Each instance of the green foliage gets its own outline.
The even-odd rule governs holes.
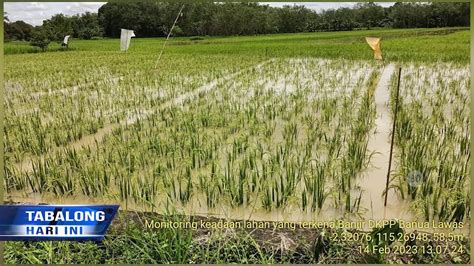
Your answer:
[[[172,34],[175,36],[179,36],[183,35],[184,32],[183,31],[181,28],[182,27],[176,26],[173,28],[173,30]]]
[[[398,3],[391,7],[385,7],[372,3],[359,4],[352,8],[327,9],[319,13],[301,5],[273,7],[256,3],[236,3],[228,2],[220,3],[198,2],[196,3],[186,3],[183,14],[179,19],[178,24],[182,31],[178,35],[188,36],[203,35],[219,36],[306,32],[325,31],[347,31],[360,28],[386,27],[403,28],[421,28],[455,26],[469,26],[469,3]],[[134,29],[138,37],[151,37],[166,36],[182,4],[178,3],[158,2],[136,2],[132,3],[117,2],[104,4],[97,12],[106,37],[118,37],[120,33],[120,28]]]
[[[62,14],[58,14],[45,21],[44,19],[42,27],[47,34],[48,38],[52,41],[56,42],[61,43],[66,35],[70,35],[73,31],[72,24],[71,20],[66,16]]]
[[[33,26],[20,20],[21,21],[16,21],[11,23],[7,21],[4,21],[4,37],[5,41],[17,41],[22,40],[26,41],[30,40],[33,29]]]
[[[87,40],[100,37],[102,36],[102,28],[100,27],[97,13],[86,12],[86,13],[80,15],[76,15],[70,18],[72,21],[72,26],[73,30],[72,33],[72,37]]]
[[[51,40],[49,34],[45,28],[41,27],[36,27],[32,32],[30,43],[33,46],[39,47],[42,51],[46,51]]]
[[[386,21],[390,15],[386,16],[384,8],[372,2],[362,3],[357,4],[356,9],[357,9],[356,16],[356,20],[360,27],[365,27],[368,29],[375,27],[380,27],[389,26],[390,21]],[[410,8],[415,10],[417,6],[411,6]],[[391,12],[388,14],[392,14]]]
[[[448,2],[434,2],[427,5],[419,3],[415,4],[399,2],[394,4],[394,6],[388,9],[389,11],[388,18],[391,22],[392,26],[398,28],[403,28],[422,27],[426,28],[433,27],[447,27],[457,25],[469,25],[470,4],[467,2],[462,3]]]
[[[387,224],[380,228],[373,228],[369,235],[371,240],[367,242],[367,248],[370,250],[376,250],[373,255],[378,262],[381,263],[385,261],[384,257],[388,254],[379,253],[379,249],[387,247],[391,245],[399,239],[403,239],[404,233],[404,229],[400,228],[400,224],[396,221],[392,220]]]

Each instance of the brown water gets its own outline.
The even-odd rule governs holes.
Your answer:
[[[382,196],[385,189],[389,162],[392,121],[388,105],[390,96],[389,87],[391,78],[395,70],[395,66],[391,64],[384,67],[383,71],[375,90],[376,117],[374,134],[369,137],[368,148],[369,152],[375,152],[371,160],[371,166],[363,174],[360,182],[360,186],[364,191],[360,205],[368,209],[366,217],[373,219],[386,219],[395,218],[409,220],[413,218],[409,208],[409,202],[400,198],[392,189],[388,194],[387,206],[384,206],[384,197]],[[392,157],[392,163],[391,170],[397,169]]]

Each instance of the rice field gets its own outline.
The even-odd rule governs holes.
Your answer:
[[[470,215],[470,101],[470,70],[468,66],[457,64],[447,64],[440,63],[424,65],[413,64],[404,66],[402,74],[399,103],[400,107],[397,122],[396,141],[398,153],[398,167],[394,176],[393,189],[397,190],[402,197],[412,200],[416,211],[424,220],[461,221]],[[395,93],[395,76],[392,85],[392,112]]]
[[[237,73],[228,78],[223,73],[211,85],[204,85],[205,91],[198,86],[217,77],[204,75],[182,82],[172,77],[165,86],[149,77],[136,76],[110,81],[91,81],[90,90],[83,90],[73,87],[74,91],[65,95],[63,91],[51,90],[42,95],[34,92],[22,97],[34,97],[47,106],[54,106],[46,115],[36,111],[19,115],[16,111],[6,119],[9,123],[7,134],[8,143],[7,172],[6,184],[7,192],[22,191],[60,197],[81,195],[86,197],[111,199],[149,210],[160,208],[171,202],[185,207],[191,200],[194,208],[205,209],[212,213],[215,205],[263,209],[269,211],[290,206],[303,210],[320,210],[327,204],[350,212],[358,210],[358,204],[362,191],[357,191],[357,176],[369,163],[370,154],[367,150],[368,134],[373,125],[374,109],[372,100],[377,67],[374,63],[343,60],[306,59],[269,59],[262,64]],[[101,128],[112,128],[100,141],[84,143],[83,136],[97,134]],[[20,97],[14,97],[8,105],[32,102]],[[74,110],[73,117],[64,112],[55,112],[55,108]],[[58,127],[71,127],[72,131],[59,130]],[[65,101],[57,101],[58,97],[65,97]],[[131,84],[142,84],[141,89]],[[25,154],[30,162],[24,163]],[[77,145],[64,145],[76,141]],[[32,138],[38,142],[25,141]]]
[[[6,201],[36,203],[119,203],[122,210],[167,213],[172,210],[182,214],[226,219],[249,220],[296,221],[334,218],[365,219],[386,214],[374,208],[387,192],[392,209],[407,206],[408,216],[388,215],[388,218],[407,218],[425,221],[470,222],[470,78],[467,47],[441,52],[447,37],[428,31],[395,39],[399,31],[380,31],[386,38],[386,61],[378,62],[370,59],[372,54],[359,37],[365,32],[324,33],[322,39],[305,34],[253,37],[234,38],[212,39],[204,43],[182,44],[183,40],[171,41],[169,49],[156,69],[152,39],[132,41],[132,49],[126,53],[119,52],[114,39],[98,41],[96,50],[84,47],[65,52],[6,55],[5,71],[4,188]],[[383,169],[387,165],[374,157],[381,156],[381,148],[390,146],[389,132],[382,134],[383,140],[373,140],[381,128],[376,97],[379,83],[389,65],[402,68],[395,138],[394,158],[388,192],[384,188],[386,175],[374,175],[374,169]],[[399,71],[387,72],[388,80],[385,123],[392,124]],[[431,53],[410,58],[406,46],[410,41],[423,43]],[[467,30],[448,34],[464,41],[468,37]],[[192,259],[179,259],[173,256],[160,262],[187,263]],[[275,262],[272,256],[264,261]]]

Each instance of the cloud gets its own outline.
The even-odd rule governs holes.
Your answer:
[[[22,20],[36,26],[42,24],[43,20],[48,19],[54,15],[60,13],[70,16],[73,15],[88,12],[97,12],[100,6],[106,3],[104,2],[4,2],[4,10],[7,14],[8,18],[12,21]]]

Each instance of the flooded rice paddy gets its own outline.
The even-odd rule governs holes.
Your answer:
[[[207,65],[199,72],[183,77],[182,73],[168,73],[159,76],[139,75],[114,76],[114,71],[104,71],[111,79],[104,82],[104,75],[93,76],[85,85],[76,84],[65,89],[57,86],[48,87],[54,80],[31,83],[10,76],[7,84],[18,84],[7,94],[6,135],[6,190],[8,200],[35,203],[120,203],[122,209],[162,212],[172,207],[193,215],[210,215],[223,218],[270,221],[308,221],[318,219],[396,219],[463,220],[469,216],[469,103],[467,67],[447,64],[442,66],[402,65],[402,82],[400,100],[400,118],[397,122],[396,141],[387,206],[383,205],[389,155],[397,65],[364,61],[293,58],[253,62],[233,71],[223,66]],[[410,177],[419,172],[422,182],[413,186]],[[33,84],[43,84],[43,90],[33,89]]]

